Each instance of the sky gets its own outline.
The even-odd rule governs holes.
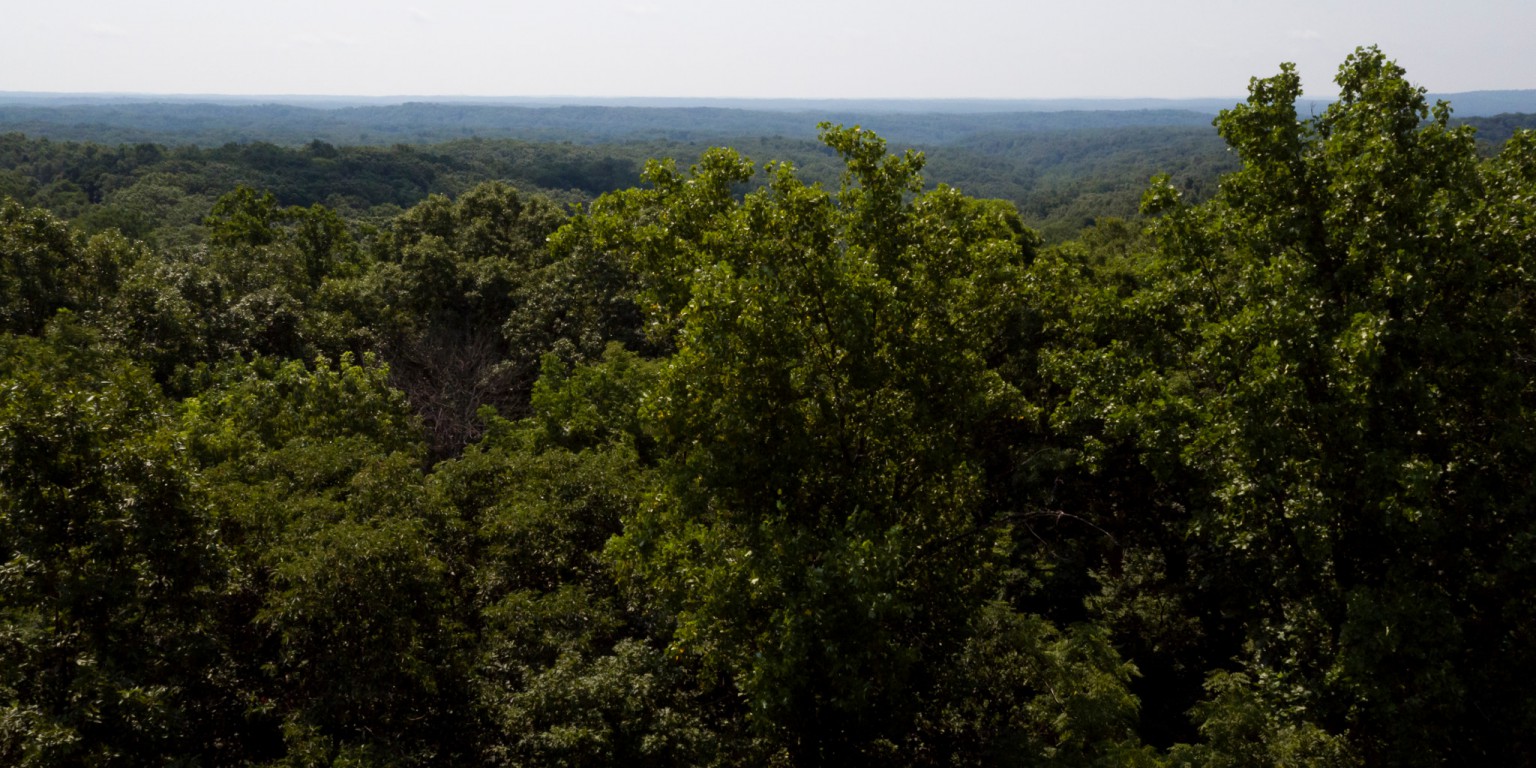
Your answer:
[[[1308,96],[1336,95],[1331,80],[1339,65],[1356,46],[1375,45],[1406,69],[1410,80],[1434,93],[1536,88],[1536,3],[1531,0],[1268,0],[943,0],[385,0],[346,3],[333,0],[54,0],[9,4],[0,31],[0,91],[249,95],[693,97],[772,98],[1186,98],[1243,96],[1251,76],[1269,77],[1286,61],[1296,63]]]

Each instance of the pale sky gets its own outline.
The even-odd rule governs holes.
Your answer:
[[[1433,92],[1536,88],[1536,3],[1531,0],[1296,0],[1056,0],[1049,2],[986,0],[538,0],[372,0],[363,3],[326,0],[34,0],[8,3],[0,30],[0,91],[246,94],[860,98],[1242,97],[1251,76],[1272,76],[1282,61],[1296,62],[1309,96],[1334,96],[1332,78],[1344,57],[1358,45],[1375,44],[1408,70],[1409,79]]]

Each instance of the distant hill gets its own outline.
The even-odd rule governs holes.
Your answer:
[[[1052,242],[1064,241],[1103,217],[1134,217],[1149,177],[1165,172],[1192,201],[1213,195],[1219,175],[1235,168],[1236,160],[1212,127],[1214,113],[1227,104],[1143,100],[1046,102],[754,101],[676,101],[635,99],[619,104],[399,103],[279,103],[199,102],[190,97],[142,102],[137,96],[0,95],[0,192],[71,217],[147,233],[150,223],[173,219],[180,230],[193,231],[213,201],[196,196],[240,183],[274,191],[285,205],[332,204],[356,211],[410,206],[430,192],[457,193],[484,179],[497,178],[574,203],[635,182],[646,158],[671,157],[688,164],[708,146],[732,145],[750,157],[790,159],[812,180],[835,185],[838,169],[829,150],[814,141],[818,121],[861,125],[880,133],[895,149],[918,148],[928,155],[927,177],[977,196],[1009,200]],[[1518,129],[1536,127],[1536,104],[1523,105],[1536,91],[1452,95],[1457,119],[1477,128],[1481,149],[1490,155]],[[144,206],[170,185],[181,199],[198,199],[177,217]],[[1323,102],[1302,102],[1302,114],[1324,110]]]
[[[276,104],[317,108],[382,107],[414,103],[458,105],[544,107],[704,108],[772,112],[938,113],[961,114],[1027,112],[1173,110],[1214,114],[1244,99],[1240,96],[1187,99],[1136,98],[1118,99],[835,99],[631,97],[582,97],[578,96],[504,97],[437,95],[362,96],[173,94],[80,94],[0,91],[0,106],[86,106],[189,103],[240,106]]]
[[[1536,90],[1501,90],[1499,91],[1479,91],[1448,94],[1427,94],[1430,104],[1442,99],[1452,105],[1454,115],[1461,117],[1489,117],[1503,114],[1520,113],[1536,113]]]
[[[1187,99],[1138,98],[1096,99],[787,99],[647,97],[580,97],[576,96],[504,97],[437,95],[366,96],[167,94],[79,94],[0,91],[0,106],[104,106],[134,104],[215,104],[233,106],[271,105],[275,104],[323,109],[396,106],[413,103],[485,106],[563,107],[702,108],[759,112],[890,114],[932,113],[939,114],[975,114],[1029,112],[1134,111],[1186,111],[1212,115],[1245,99],[1244,95]],[[1460,117],[1489,116],[1505,113],[1536,113],[1536,89],[1478,91],[1428,94],[1430,102],[1449,100]],[[1331,99],[1299,99],[1300,110],[1326,106]]]
[[[940,145],[993,134],[1166,127],[1209,128],[1215,114],[1240,99],[897,100],[480,98],[446,97],[401,102],[400,98],[275,96],[271,97],[0,93],[0,131],[58,140],[212,146],[259,141],[294,146],[317,139],[339,145],[425,144],[473,137],[592,143],[623,141],[716,141],[742,137],[814,138],[818,121],[872,127],[896,145]],[[1450,102],[1459,119],[1536,112],[1536,90],[1430,95]],[[1297,109],[1316,112],[1326,108],[1326,100],[1302,100]]]
[[[17,132],[36,137],[105,143],[156,143],[210,146],[261,141],[294,146],[317,139],[335,144],[362,145],[422,144],[474,137],[593,143],[639,140],[702,141],[740,137],[814,138],[818,121],[863,125],[902,145],[943,144],[981,134],[1004,132],[1053,132],[1098,129],[1160,127],[1210,127],[1212,115],[1194,110],[1163,109],[1006,112],[898,112],[861,110],[773,111],[715,107],[522,106],[474,104],[412,103],[384,106],[316,107],[285,104],[240,105],[219,103],[101,101],[77,104],[0,104],[0,133]]]

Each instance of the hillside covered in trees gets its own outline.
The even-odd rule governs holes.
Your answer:
[[[1536,765],[1536,257],[1536,133],[1511,127],[1502,146],[1487,147],[1375,49],[1360,49],[1339,68],[1340,100],[1314,116],[1297,114],[1301,83],[1288,65],[1215,121],[1221,150],[1207,155],[1199,133],[1160,134],[1170,155],[1135,155],[1135,134],[1059,136],[1050,155],[1126,143],[1116,164],[1155,163],[1166,172],[1140,191],[1137,219],[1077,189],[1055,237],[1027,225],[1044,218],[982,180],[1016,145],[1010,134],[968,136],[954,154],[893,153],[872,130],[823,123],[817,148],[789,138],[699,151],[691,164],[641,158],[661,145],[556,145],[470,139],[427,147],[105,145],[0,137],[0,765],[790,765],[1331,766]]]
[[[239,185],[272,192],[281,206],[324,205],[354,222],[383,223],[434,193],[456,198],[480,182],[499,179],[564,204],[583,203],[633,184],[648,159],[669,158],[685,166],[712,146],[730,146],[749,156],[792,161],[806,180],[833,186],[842,167],[836,155],[816,139],[815,123],[830,116],[793,102],[780,109],[582,105],[534,106],[417,103],[386,106],[330,106],[117,101],[13,103],[0,93],[0,194],[50,211],[90,233],[112,227],[136,239],[160,243],[201,243],[201,220],[215,199]],[[833,103],[829,121],[873,130],[893,144],[921,149],[927,159],[927,176],[977,197],[1008,200],[1049,243],[1065,242],[1099,218],[1136,218],[1141,192],[1152,175],[1165,172],[1192,202],[1209,198],[1220,175],[1236,169],[1236,160],[1211,126],[1212,114],[1189,109],[1207,104],[1174,102],[1185,107],[1102,110],[995,112],[996,104],[948,106],[949,111],[916,111],[927,103]],[[1480,151],[1490,155],[1519,129],[1536,128],[1536,114],[1499,114],[1457,119],[1478,129]],[[1465,94],[1474,103],[1502,104],[1490,94]],[[1314,113],[1326,105],[1303,99],[1300,111]],[[1505,101],[1522,105],[1518,92]]]
[[[167,244],[201,243],[201,220],[216,199],[238,185],[270,191],[284,207],[322,204],[354,221],[382,224],[433,193],[456,197],[485,180],[501,180],[563,204],[592,202],[599,195],[634,185],[647,159],[671,158],[685,165],[712,146],[731,145],[744,153],[794,162],[806,179],[835,185],[842,163],[815,138],[788,138],[746,134],[719,141],[650,139],[601,144],[474,138],[422,145],[336,146],[316,138],[290,147],[262,141],[202,148],[190,145],[73,143],[13,133],[0,135],[0,193],[64,217],[88,232],[114,228],[136,238]],[[1010,200],[1055,242],[1068,239],[1095,217],[1134,217],[1145,180],[1158,171],[1174,173],[1189,195],[1208,197],[1220,173],[1236,167],[1209,125],[977,132],[927,150],[933,173],[973,195]]]

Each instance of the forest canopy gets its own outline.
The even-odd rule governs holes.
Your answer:
[[[0,139],[0,605],[0,762],[9,765],[838,765],[1287,766],[1536,764],[1536,422],[1536,285],[1536,132],[1516,129],[1492,152],[1375,48],[1360,48],[1339,67],[1340,100],[1316,114],[1298,115],[1301,81],[1287,64],[1214,123],[1232,159],[1210,187],[1163,173],[1143,190],[1137,219],[1102,211],[1068,236],[1045,238],[1013,202],[959,192],[922,151],[893,152],[872,130],[823,122],[808,160],[753,163],[739,149],[704,149],[695,162],[619,160],[588,148],[520,145],[526,164],[593,184],[471,182],[492,165],[475,141],[433,149],[250,145],[211,150]],[[260,186],[206,172],[262,167]]]

